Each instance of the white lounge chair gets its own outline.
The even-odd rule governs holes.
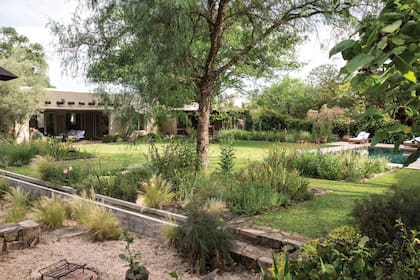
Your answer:
[[[412,147],[417,148],[419,148],[420,146],[420,137],[414,137],[410,140],[408,140],[403,142],[404,146]]]
[[[363,131],[361,131],[356,137],[352,138],[349,139],[349,142],[356,143],[365,144],[363,143],[368,143],[368,139],[370,135],[370,133]]]

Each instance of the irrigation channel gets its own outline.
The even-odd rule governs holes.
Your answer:
[[[231,253],[233,258],[239,263],[247,267],[254,268],[258,268],[259,266],[268,267],[272,265],[272,252],[279,252],[286,244],[291,248],[289,252],[294,252],[300,246],[309,239],[305,237],[276,230],[251,227],[247,226],[235,225],[232,229],[235,236],[235,246]],[[111,210],[120,221],[122,226],[131,231],[153,238],[160,238],[162,227],[166,225],[178,226],[186,221],[187,217],[179,214],[172,213],[167,211],[145,207],[141,207],[134,203],[97,194],[95,194],[96,201],[86,199],[87,202],[93,203]],[[84,199],[76,194],[76,190],[68,186],[57,186],[45,181],[11,172],[0,169],[0,177],[6,178],[11,186],[20,188],[24,191],[34,196],[44,196],[51,197],[52,195],[66,199]]]

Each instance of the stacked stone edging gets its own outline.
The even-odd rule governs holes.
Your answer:
[[[8,251],[34,247],[39,243],[41,235],[41,227],[37,222],[26,220],[18,223],[12,223],[0,225],[0,252],[5,253]]]

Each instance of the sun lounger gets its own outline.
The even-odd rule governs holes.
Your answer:
[[[413,139],[405,141],[403,142],[404,146],[418,148],[420,147],[420,137],[413,137]]]
[[[370,133],[363,131],[356,136],[357,137],[351,138],[347,141],[354,143],[359,143],[361,144],[368,143],[368,140]]]

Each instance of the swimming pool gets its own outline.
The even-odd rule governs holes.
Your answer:
[[[387,158],[388,161],[392,163],[397,163],[401,164],[405,162],[409,155],[409,153],[401,151],[399,151],[395,152],[391,149],[372,148],[368,150],[368,153],[369,157],[382,157]]]

